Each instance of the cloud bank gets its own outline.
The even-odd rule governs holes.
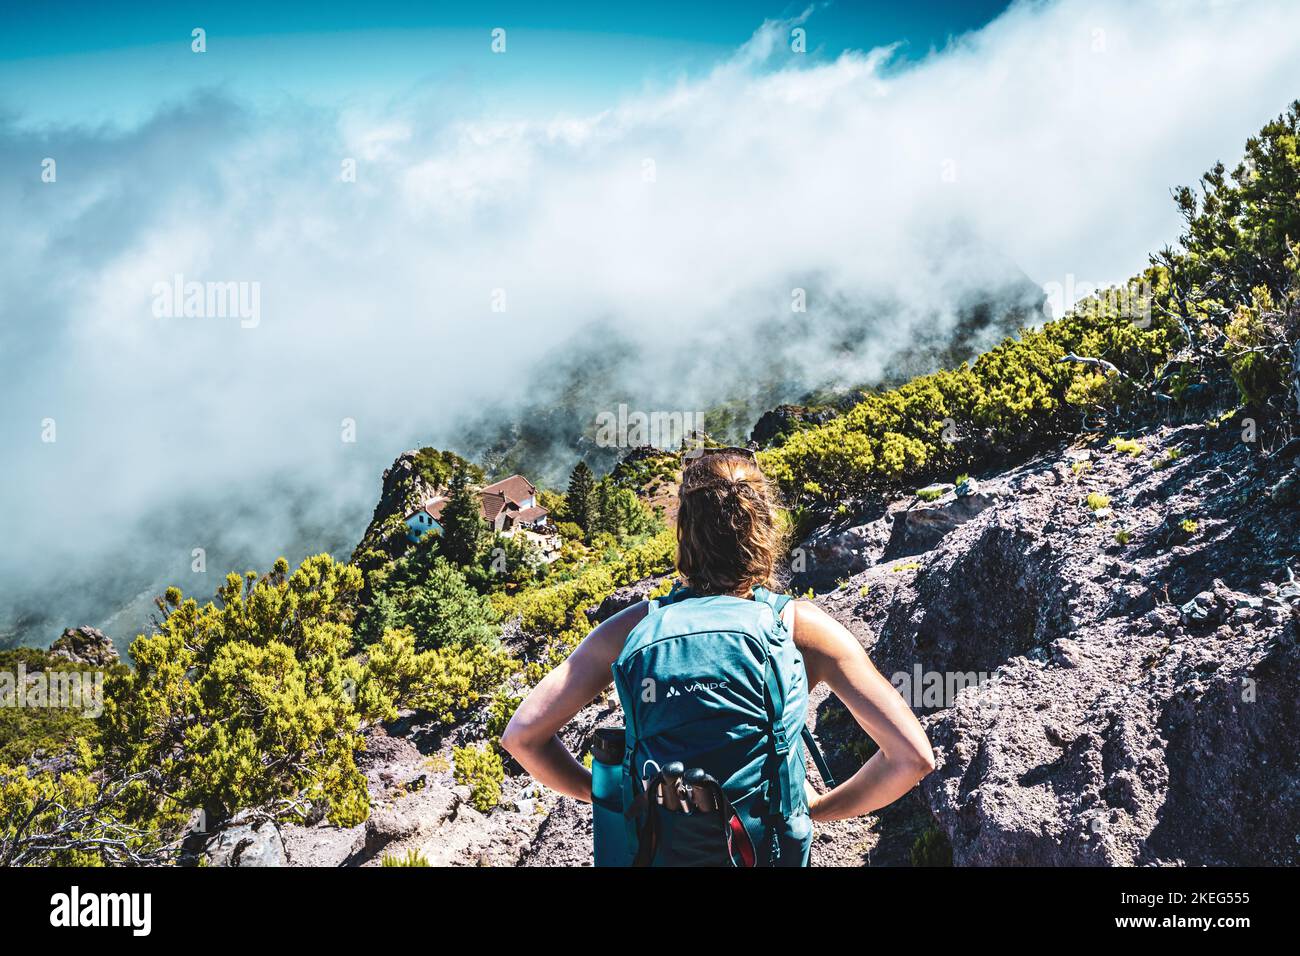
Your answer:
[[[973,304],[1027,284],[1122,281],[1178,233],[1168,189],[1239,153],[1243,139],[1300,93],[1300,7],[1287,3],[1065,3],[1017,5],[991,24],[914,64],[897,64],[885,48],[824,61],[789,51],[790,21],[764,23],[749,43],[710,72],[583,116],[507,121],[469,115],[437,84],[361,112],[287,104],[256,110],[213,93],[168,108],[130,130],[35,127],[17,103],[2,103],[0,125],[0,440],[7,471],[0,499],[0,636],[47,643],[61,627],[109,619],[119,641],[135,632],[147,596],[166,580],[206,595],[224,571],[329,547],[344,555],[365,525],[382,470],[402,448],[448,440],[467,416],[526,405],[557,360],[613,343],[626,361],[623,399],[636,407],[692,409],[740,393],[775,366],[792,382],[855,384],[888,376],[897,353]],[[261,312],[254,328],[234,317],[157,317],[157,286],[183,280],[257,286]],[[207,574],[192,572],[193,548],[206,550]],[[807,312],[791,311],[794,289],[807,291]],[[56,181],[41,181],[44,158],[55,159]],[[803,22],[816,49],[816,15]]]

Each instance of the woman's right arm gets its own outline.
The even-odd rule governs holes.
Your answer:
[[[517,708],[501,738],[501,744],[535,780],[562,794],[586,802],[591,802],[591,773],[576,760],[559,739],[558,732],[583,708],[612,683],[611,668],[632,628],[645,616],[648,604],[641,602],[618,613],[593,629],[568,658],[544,677]]]
[[[795,640],[804,657],[810,688],[824,681],[880,749],[854,775],[829,792],[811,798],[810,812],[814,822],[842,819],[866,814],[888,805],[911,790],[935,766],[933,751],[922,727],[897,690],[877,670],[852,634],[815,604],[798,600],[795,605]]]

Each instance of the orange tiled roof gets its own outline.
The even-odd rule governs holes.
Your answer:
[[[535,496],[536,492],[535,486],[521,475],[516,474],[489,485],[482,489],[483,495],[494,494],[500,494],[508,501],[519,503]]]

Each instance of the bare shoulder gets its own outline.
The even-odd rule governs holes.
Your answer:
[[[811,600],[799,599],[791,602],[794,619],[793,635],[796,646],[802,651],[834,656],[853,650],[861,650],[860,646],[849,631],[838,621]]]
[[[611,665],[622,649],[629,634],[647,615],[649,608],[649,601],[642,600],[618,612],[599,624],[591,631],[583,642],[593,653],[602,659],[607,658]]]

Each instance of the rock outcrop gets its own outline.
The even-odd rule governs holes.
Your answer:
[[[1138,436],[1144,450],[1133,456],[1099,447],[1086,460],[1076,451],[1045,457],[983,483],[993,500],[921,555],[868,568],[819,601],[853,632],[926,720],[940,766],[920,787],[923,798],[952,845],[956,865],[1294,864],[1300,860],[1300,761],[1292,742],[1300,728],[1296,618],[1300,595],[1288,566],[1300,550],[1296,507],[1279,505],[1267,492],[1296,463],[1267,458],[1224,432],[1192,426]],[[821,700],[816,722],[839,756],[861,747],[863,738],[835,701]],[[1110,519],[1098,521],[1084,501],[1090,491],[1110,497]]]
[[[371,804],[369,820],[352,828],[339,828],[323,820],[312,825],[287,825],[282,830],[288,860],[294,866],[379,866],[387,859],[404,860],[413,856],[432,866],[463,865],[516,866],[559,798],[542,792],[525,775],[506,776],[499,805],[485,813],[473,808],[471,790],[455,782],[451,754],[453,738],[406,720],[393,726],[396,737],[379,728],[369,733],[359,766],[366,778]]]
[[[280,867],[288,865],[289,861],[279,828],[270,820],[254,819],[245,814],[237,814],[232,820],[209,837],[204,844],[202,854],[207,865],[215,867]]]
[[[62,658],[74,663],[84,664],[96,667],[106,667],[119,662],[119,655],[111,639],[98,629],[90,626],[66,629],[51,645],[49,650],[52,656]]]
[[[666,575],[646,579],[618,589],[605,598],[599,606],[587,609],[585,613],[589,620],[594,624],[602,622],[617,613],[648,598],[651,593],[663,585]]]
[[[789,404],[783,404],[762,414],[752,429],[750,440],[761,446],[768,446],[777,439],[788,435],[802,428],[823,424],[840,415],[840,409],[832,405],[815,406],[811,407]]]
[[[400,556],[407,546],[405,527],[400,519],[433,496],[437,490],[429,484],[421,474],[418,465],[419,450],[404,451],[383,474],[381,493],[370,521],[350,560],[367,571],[381,564],[386,560]]]

